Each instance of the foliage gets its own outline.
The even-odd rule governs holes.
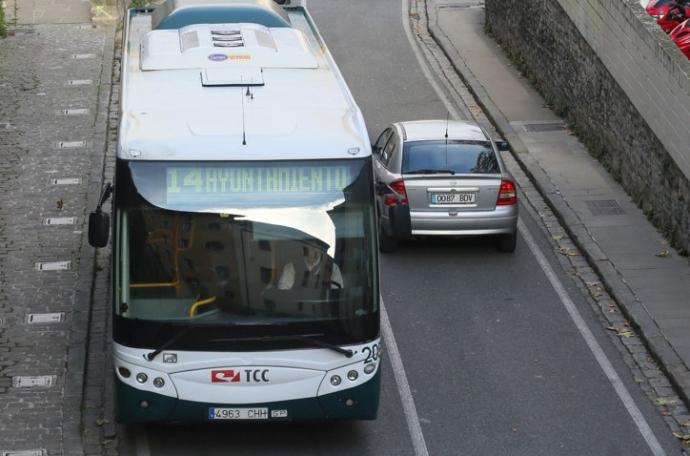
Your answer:
[[[130,3],[129,8],[143,8],[149,4],[151,2],[147,0],[132,0]]]
[[[4,9],[0,4],[0,38],[2,38],[6,37],[7,33],[7,25],[5,19],[5,14]]]

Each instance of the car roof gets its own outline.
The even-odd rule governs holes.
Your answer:
[[[441,139],[445,138],[446,126],[448,127],[448,135],[449,139],[460,140],[477,140],[481,141],[490,139],[476,123],[464,121],[438,119],[436,120],[424,120],[401,122],[397,124],[404,130],[404,141],[411,141]]]

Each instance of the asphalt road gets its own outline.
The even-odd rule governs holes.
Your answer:
[[[396,253],[381,257],[383,296],[411,388],[428,455],[643,455],[654,454],[582,337],[524,239],[520,239],[515,255],[499,254],[489,241],[425,241],[406,244]],[[308,6],[364,114],[372,139],[391,121],[445,117],[446,109],[423,75],[403,30],[401,0],[309,0]],[[281,425],[245,425],[178,427],[155,426],[135,432],[124,430],[122,454],[158,455],[416,455],[391,364],[385,361],[380,416],[376,422]],[[552,254],[552,248],[528,212],[524,210],[520,216],[619,375],[667,455],[680,455],[679,445],[653,406],[638,388],[616,349],[612,346],[588,304]]]

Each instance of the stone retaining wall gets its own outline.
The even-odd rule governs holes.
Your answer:
[[[690,62],[665,35],[639,5],[637,0],[486,0],[486,27],[557,112],[562,115],[587,146],[591,154],[601,161],[660,230],[681,250],[690,251]]]

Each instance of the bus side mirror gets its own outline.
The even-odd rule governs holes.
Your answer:
[[[509,143],[507,141],[503,140],[498,140],[497,142],[496,140],[496,145],[499,151],[509,151],[510,149]]]
[[[89,215],[88,236],[90,245],[94,247],[100,248],[104,247],[108,244],[110,228],[110,218],[109,214],[102,212],[100,208],[95,211],[90,213]]]
[[[89,214],[88,235],[90,245],[97,248],[105,247],[108,243],[110,230],[110,216],[102,211],[102,207],[113,192],[113,187],[111,183],[107,183],[100,196],[96,210]]]

